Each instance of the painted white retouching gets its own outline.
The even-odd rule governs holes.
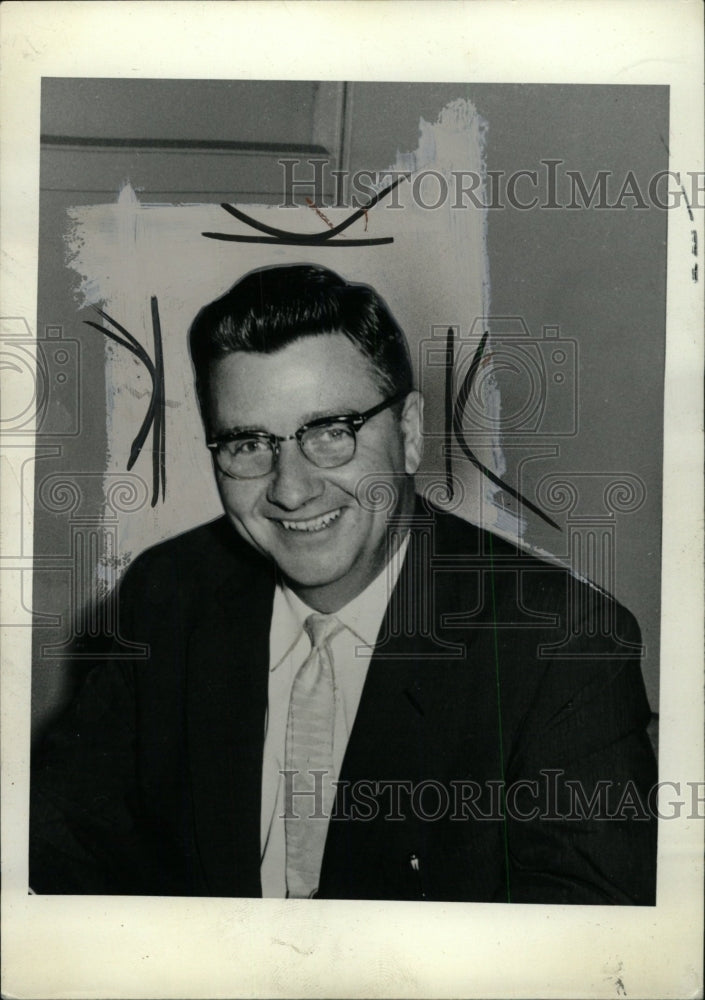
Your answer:
[[[192,371],[187,348],[187,329],[199,308],[229,288],[240,276],[256,267],[305,261],[329,266],[351,280],[369,282],[381,293],[408,336],[418,384],[426,396],[425,453],[417,488],[467,518],[508,533],[522,532],[522,521],[492,503],[496,488],[465,459],[454,456],[455,502],[444,504],[445,378],[443,363],[448,327],[455,328],[455,396],[484,330],[489,310],[489,281],[486,247],[486,213],[478,207],[453,208],[453,196],[435,208],[424,208],[414,197],[414,178],[432,170],[452,184],[452,171],[470,171],[482,177],[485,124],[469,101],[458,100],[443,109],[435,124],[420,120],[418,148],[399,155],[389,169],[410,172],[395,193],[399,207],[391,209],[385,199],[337,237],[339,241],[392,236],[391,244],[353,247],[267,245],[219,241],[203,237],[205,231],[253,236],[254,230],[216,205],[143,204],[127,181],[113,204],[71,208],[66,242],[67,262],[80,276],[78,307],[99,306],[139,341],[154,359],[152,297],[158,301],[164,352],[166,493],[153,508],[147,503],[120,518],[119,556],[133,556],[153,543],[216,516],[221,512],[192,384]],[[131,444],[143,421],[151,396],[152,383],[146,367],[129,351],[105,338],[107,455],[89,457],[93,467],[107,474],[125,472]],[[276,228],[312,234],[327,224],[308,206],[289,208],[238,203],[234,197],[232,204],[257,220]],[[481,462],[501,477],[505,465],[498,435],[473,441],[471,417],[463,416],[468,443]],[[482,403],[489,423],[496,427],[500,411],[499,393],[492,377],[491,354],[484,356]],[[130,474],[145,480],[147,497],[152,493],[151,434]],[[419,189],[428,204],[438,197],[439,181],[430,176]],[[348,218],[353,209],[325,208],[325,216],[334,227]],[[93,308],[83,316],[103,323]]]

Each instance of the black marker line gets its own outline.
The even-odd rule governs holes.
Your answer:
[[[452,457],[451,453],[452,441],[452,411],[453,407],[452,400],[454,357],[454,339],[453,330],[450,326],[447,331],[446,346],[445,399],[445,420],[444,425],[446,429],[445,444],[445,463],[446,485],[448,492],[448,498],[451,502],[454,497],[454,492],[452,474]]]
[[[146,365],[152,384],[152,392],[150,402],[144,419],[139,431],[132,443],[127,465],[127,471],[131,470],[140,454],[145,441],[153,423],[155,404],[155,370],[151,360],[139,343],[129,333],[130,340],[135,346],[124,341],[114,333],[91,321],[85,320],[85,324],[93,328],[129,351]],[[114,322],[107,314],[101,313],[110,322]],[[124,330],[119,324],[115,323],[119,329]]]
[[[120,324],[97,306],[96,311],[122,334],[133,346],[135,351],[146,366],[154,373],[154,367],[149,356],[141,343]]]
[[[671,156],[670,149],[660,132],[658,133],[659,137],[659,138],[667,153],[669,157]]]
[[[464,378],[453,412],[453,428],[456,438],[465,457],[477,468],[485,474],[492,483],[509,493],[519,503],[530,510],[555,529],[561,531],[560,526],[537,506],[520,494],[517,490],[505,483],[489,469],[481,463],[470,449],[464,439],[462,427],[462,415],[469,398],[475,376],[490,332],[486,330],[476,350],[470,367]]]
[[[100,316],[117,329],[122,336],[93,321],[85,320],[85,324],[99,332],[128,351],[145,365],[152,383],[151,398],[144,418],[139,430],[132,443],[126,467],[129,472],[140,455],[148,434],[152,430],[152,464],[153,486],[151,506],[156,506],[161,485],[162,500],[165,499],[166,480],[165,469],[165,402],[163,354],[161,328],[156,297],[152,297],[151,301],[153,330],[155,346],[155,361],[154,364],[141,343],[123,326],[101,309],[96,309]]]
[[[309,155],[330,156],[330,150],[319,144],[302,144],[235,140],[189,139],[167,139],[136,137],[97,137],[50,134],[42,133],[39,142],[44,145],[63,147],[123,148],[164,150],[215,151],[253,153],[290,153],[300,155]]]
[[[681,183],[681,191],[685,200],[687,210],[689,219],[692,223],[694,221],[694,217],[691,208],[684,186]]]
[[[272,227],[260,222],[228,203],[222,203],[221,207],[240,221],[261,232],[284,240],[294,239],[303,243],[326,243],[352,225],[384,197],[398,186],[398,184],[409,175],[402,175],[386,188],[376,194],[364,208],[360,208],[343,222],[336,226],[315,234],[301,234]]]
[[[223,241],[246,243],[295,246],[309,246],[325,248],[330,246],[343,247],[350,247],[389,244],[394,242],[394,238],[390,237],[366,239],[314,241],[298,237],[280,238],[245,236],[207,232],[200,233],[207,238]]]
[[[161,486],[162,501],[165,501],[166,483],[165,422],[165,389],[162,338],[157,296],[152,296],[150,301],[155,351],[155,367],[156,371],[155,394],[156,402],[153,441],[153,449],[156,457],[158,474],[155,484],[155,491],[152,502],[152,506],[156,506],[160,482]]]
[[[84,324],[90,326],[129,351],[145,364],[150,374],[154,375],[154,367],[149,357],[140,345],[135,346],[131,343],[125,341],[115,333],[106,329],[101,325],[89,320],[83,320]]]

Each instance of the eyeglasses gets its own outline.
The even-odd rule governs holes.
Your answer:
[[[213,452],[218,466],[225,475],[238,479],[253,479],[268,475],[274,468],[283,442],[295,439],[303,455],[314,465],[320,468],[335,468],[346,464],[352,460],[356,452],[357,434],[366,422],[384,410],[403,400],[408,393],[400,393],[359,414],[354,413],[318,418],[302,426],[292,435],[280,436],[263,431],[238,431],[222,435],[207,441],[208,448]]]

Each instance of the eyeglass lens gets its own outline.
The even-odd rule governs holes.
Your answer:
[[[300,447],[307,459],[317,466],[323,468],[331,468],[342,465],[351,460],[354,455],[356,445],[354,429],[343,421],[308,428],[300,437]],[[268,474],[274,466],[275,456],[273,444],[268,438],[255,436],[221,443],[217,451],[217,456],[220,467],[227,474],[241,478],[254,478]]]

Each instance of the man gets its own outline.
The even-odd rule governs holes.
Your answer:
[[[254,271],[198,314],[189,333],[197,390],[225,517],[157,546],[134,561],[120,588],[120,626],[123,636],[148,647],[147,660],[116,662],[93,671],[71,713],[36,758],[33,781],[31,883],[35,891],[584,903],[653,904],[655,892],[655,820],[645,805],[657,773],[645,729],[650,716],[639,668],[639,632],[631,615],[608,596],[415,496],[413,479],[422,455],[422,400],[414,388],[405,338],[378,294],[322,268],[303,265]]]

